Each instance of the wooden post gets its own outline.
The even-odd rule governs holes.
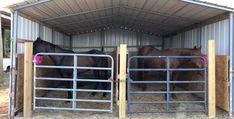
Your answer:
[[[215,95],[215,40],[209,40],[208,43],[208,117],[210,118],[214,118],[216,114],[216,110]]]
[[[24,106],[23,110],[24,118],[30,118],[32,115],[32,57],[33,43],[31,42],[24,42],[25,46],[24,53],[25,51],[24,58]]]
[[[115,60],[115,73],[116,71],[115,76],[115,82],[116,80],[115,84],[116,90],[115,88],[116,93],[115,98],[116,104],[119,105],[119,47],[117,47],[116,52],[115,56],[116,54],[115,58],[116,62]]]
[[[120,84],[119,89],[119,118],[122,119],[126,118],[126,73],[127,57],[127,45],[125,44],[121,44],[120,47],[120,63],[119,82],[120,80],[119,86]]]

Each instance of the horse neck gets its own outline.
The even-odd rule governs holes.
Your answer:
[[[153,56],[155,55],[156,56],[192,56],[193,52],[195,52],[194,50],[186,49],[187,50],[175,49],[169,49],[161,51],[154,50],[148,54]],[[183,65],[183,64],[188,62],[191,59],[185,58],[183,58],[179,59],[179,60],[175,58],[176,59],[172,59],[171,64],[172,65],[175,67],[177,67]],[[165,60],[159,60],[161,59],[155,61],[157,61],[161,62],[157,64],[161,64],[165,63]]]
[[[191,50],[187,49],[185,50],[175,50],[176,54],[178,54],[180,56],[192,56],[194,51],[195,50]]]
[[[64,57],[65,56],[50,56],[50,57],[55,64],[56,65],[61,65],[62,61],[63,63]],[[68,52],[72,53],[72,51],[69,51],[61,48],[57,46],[52,46],[52,48],[51,50],[50,48],[51,52],[58,53],[68,53]]]

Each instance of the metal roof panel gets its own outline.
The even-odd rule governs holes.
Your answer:
[[[208,3],[201,2],[196,0],[50,0],[49,2],[45,2],[48,0],[33,0],[9,6],[14,9],[19,9],[19,11],[38,20],[56,27],[63,29],[67,32],[74,32],[75,30],[79,31],[89,29],[94,29],[102,27],[113,26],[117,26],[128,27],[134,29],[143,29],[147,31],[152,32],[156,34],[166,34],[175,31],[192,24],[201,22],[205,20],[226,12],[226,9],[232,9],[225,7]],[[211,8],[213,6],[219,7],[219,9]],[[36,2],[41,3],[36,5]],[[211,5],[208,7],[206,6]]]

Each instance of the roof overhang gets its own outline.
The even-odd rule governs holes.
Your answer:
[[[10,29],[11,23],[11,14],[8,12],[0,10],[0,14],[2,25],[1,23],[2,27],[3,28]]]
[[[182,29],[191,25],[201,23],[201,22],[219,15],[222,15],[228,12],[233,12],[234,10],[232,8],[195,0],[131,0],[127,1],[123,0],[103,0],[105,1],[86,0],[82,1],[78,0],[31,0],[10,6],[11,9],[19,11],[20,14],[25,15],[49,25],[55,28],[68,34],[73,34],[85,32],[90,31],[94,31],[105,28],[115,27],[119,27],[127,29],[131,29],[136,31],[140,31],[158,35],[165,35]]]

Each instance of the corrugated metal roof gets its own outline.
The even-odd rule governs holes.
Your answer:
[[[119,27],[123,27],[127,29],[132,29],[138,31],[142,31],[158,35],[164,35],[178,30],[191,25],[205,20],[226,12],[225,10],[216,9],[194,4],[189,3],[178,0],[116,0],[51,0],[47,2],[45,0],[36,1],[42,3],[35,5],[36,0],[30,0],[10,7],[14,9],[23,5],[27,5],[31,4],[34,6],[20,9],[20,13],[31,17],[50,25],[67,33],[73,34],[92,30],[93,31],[104,28],[116,26]],[[190,0],[193,1],[198,1],[196,0]]]

